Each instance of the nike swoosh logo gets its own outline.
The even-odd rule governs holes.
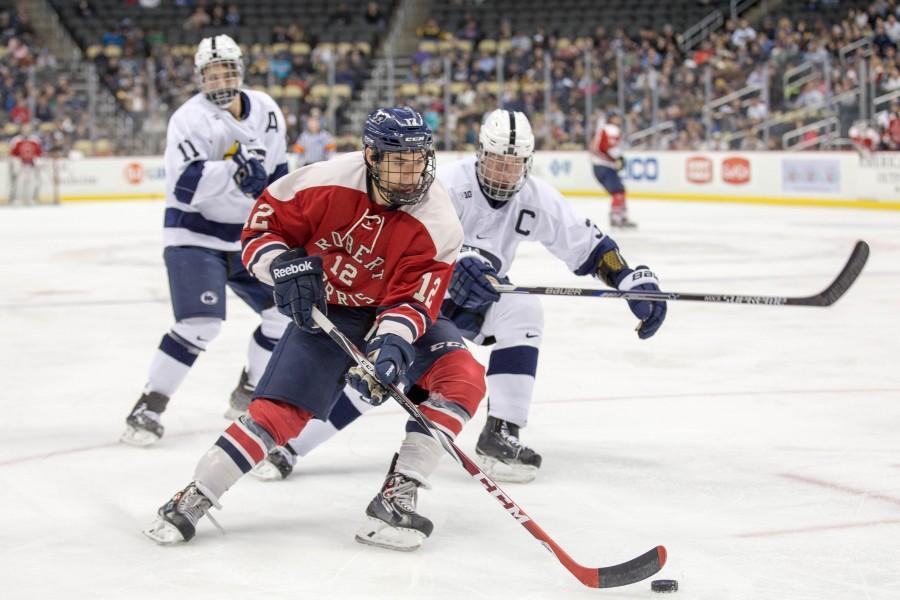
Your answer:
[[[475,238],[480,240],[484,239],[487,239],[488,236],[484,236],[478,235],[476,234]]]
[[[527,333],[526,332],[525,337],[530,339],[533,338],[539,337],[539,334],[533,334]]]

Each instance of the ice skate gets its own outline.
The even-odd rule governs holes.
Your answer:
[[[249,473],[260,480],[269,481],[276,481],[285,479],[289,477],[296,463],[296,455],[290,446],[276,446],[267,454],[266,458],[255,466]]]
[[[526,483],[534,480],[541,465],[542,457],[532,449],[522,444],[519,438],[519,427],[513,423],[489,416],[476,444],[476,456],[485,473],[497,481],[503,482]]]
[[[246,369],[243,369],[239,381],[236,387],[232,392],[229,399],[229,406],[224,415],[228,420],[235,420],[248,409],[250,403],[253,399],[253,395],[255,391],[255,386],[248,384],[248,374]]]
[[[120,438],[122,442],[135,446],[148,446],[154,444],[163,436],[164,428],[160,420],[161,414],[165,409],[170,398],[157,392],[145,392],[139,399],[126,419],[126,429]]]
[[[629,219],[626,213],[614,212],[610,214],[610,225],[612,228],[627,229],[632,229],[637,227],[637,223]]]
[[[196,533],[196,525],[201,518],[208,513],[214,502],[199,490],[196,483],[192,482],[184,489],[178,492],[165,504],[159,509],[157,519],[143,533],[148,537],[159,544],[164,545],[190,541]],[[210,520],[217,528],[221,529],[210,514]]]
[[[361,543],[399,551],[411,551],[419,548],[433,530],[432,522],[416,512],[417,493],[420,483],[398,472],[390,472],[387,477],[381,491],[370,503],[366,509],[367,523],[358,530],[355,539]]]

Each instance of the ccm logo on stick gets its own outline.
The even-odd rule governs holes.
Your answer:
[[[305,262],[298,264],[292,264],[282,268],[277,268],[273,269],[273,275],[279,278],[306,272],[313,270],[315,268],[311,263]]]

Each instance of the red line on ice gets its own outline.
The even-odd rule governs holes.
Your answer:
[[[867,490],[855,488],[837,483],[806,476],[788,473],[780,473],[780,477],[808,484],[843,492],[854,495],[860,495],[885,501],[900,506],[900,498]]]
[[[900,519],[886,519],[864,522],[814,526],[800,528],[777,530],[744,533],[735,535],[736,537],[743,538],[748,538],[765,537],[822,531],[876,526],[881,525],[900,524]]]
[[[60,456],[71,455],[101,449],[120,447],[129,447],[118,441],[114,441],[101,444],[66,449],[31,455],[22,456],[4,460],[0,460],[0,467],[15,465],[38,460]],[[199,434],[213,434],[221,430],[195,430],[175,434],[167,435],[167,439],[189,436]]]

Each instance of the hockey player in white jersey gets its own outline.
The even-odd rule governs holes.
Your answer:
[[[255,201],[264,188],[287,172],[285,123],[278,105],[265,93],[242,88],[243,74],[242,54],[238,45],[226,34],[201,40],[195,56],[195,68],[200,91],[172,114],[168,127],[165,155],[166,191],[164,226],[164,258],[167,269],[175,323],[164,336],[153,358],[144,391],[127,417],[122,442],[142,446],[154,444],[165,432],[159,417],[200,354],[218,334],[226,315],[225,294],[227,285],[261,317],[261,323],[250,338],[247,363],[231,396],[227,417],[234,418],[246,409],[258,380],[288,321],[274,306],[272,292],[247,273],[240,260],[240,233]]]
[[[487,371],[488,419],[476,445],[476,454],[486,472],[498,481],[527,482],[535,477],[543,458],[520,441],[519,432],[528,422],[543,331],[543,309],[537,296],[496,293],[491,281],[505,282],[520,242],[540,242],[577,275],[591,275],[620,290],[659,290],[657,279],[647,267],[628,268],[615,241],[600,231],[591,221],[579,215],[553,186],[530,174],[535,140],[528,120],[524,113],[496,110],[487,115],[480,131],[478,155],[439,167],[437,175],[450,194],[464,229],[464,247],[458,258],[442,314],[452,320],[466,339],[492,348]],[[298,455],[303,456],[371,408],[351,390],[345,390],[326,422],[314,421],[286,447],[274,449],[254,474],[266,480],[288,477]],[[628,301],[632,311],[641,321],[637,336],[644,340],[655,334],[666,316],[666,302]]]

